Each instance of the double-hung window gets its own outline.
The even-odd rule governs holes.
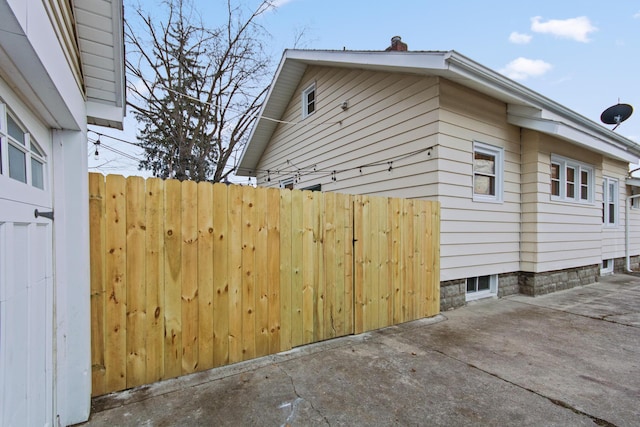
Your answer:
[[[594,198],[594,170],[592,166],[563,157],[552,155],[550,169],[550,190],[552,200],[577,202],[588,203],[592,203]]]
[[[302,96],[302,117],[305,118],[312,114],[316,109],[316,88],[315,83],[313,83],[303,91]]]
[[[604,226],[613,227],[618,226],[618,181],[612,178],[604,177],[603,180],[603,222]]]
[[[8,112],[4,104],[0,104],[0,174],[7,176],[15,180],[43,190],[45,186],[45,167],[46,159],[44,154],[37,144],[19,122],[12,113]]]
[[[473,201],[499,202],[503,202],[503,162],[504,152],[502,148],[479,142],[474,142],[473,165]]]

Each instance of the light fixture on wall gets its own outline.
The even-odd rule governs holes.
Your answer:
[[[342,102],[341,107],[343,111],[346,111],[347,110],[349,106],[348,105],[348,100],[347,102],[346,100]]]

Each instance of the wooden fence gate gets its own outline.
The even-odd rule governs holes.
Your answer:
[[[186,181],[151,179],[93,174],[89,175],[90,207],[92,343],[92,379],[94,396],[291,349],[301,345],[439,314],[439,204],[434,202],[320,192],[260,188]]]

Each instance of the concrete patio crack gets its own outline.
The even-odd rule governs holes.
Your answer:
[[[289,379],[294,393],[296,398],[292,404],[292,409],[290,414],[282,425],[282,427],[287,426],[291,426],[294,418],[297,412],[297,408],[299,404],[303,401],[307,401],[311,407],[325,422],[329,426],[331,425],[329,421],[326,416],[321,413],[321,411],[314,407],[313,402],[309,400],[303,398],[299,393],[296,387],[294,379],[279,363],[277,366]]]
[[[559,312],[573,315],[581,317],[590,319],[603,321],[623,326],[634,328],[638,328],[638,326],[624,323],[609,319],[608,317],[624,315],[634,313],[615,313],[607,315],[601,316],[592,316],[588,315],[565,310],[558,308],[548,307],[544,307],[539,305],[517,300],[511,300],[511,301],[525,305]]]
[[[481,368],[473,364],[450,355],[436,349],[430,349],[433,351],[441,355],[466,365],[471,368],[479,371],[506,383],[541,397],[558,406],[569,410],[579,415],[587,417],[593,421],[596,425],[604,427],[617,427],[616,425],[608,421],[585,412],[564,401],[547,396],[530,388],[526,387],[502,377],[494,373]]]

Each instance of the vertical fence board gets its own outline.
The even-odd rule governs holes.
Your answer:
[[[322,209],[324,197],[324,193],[318,192],[312,192],[313,196],[313,231],[314,253],[314,273],[313,278],[314,300],[314,309],[313,313],[314,317],[314,327],[313,340],[314,342],[326,339],[324,327],[325,281],[324,274],[325,270],[324,266],[323,249],[322,251],[325,221],[324,212]]]
[[[427,250],[426,246],[427,242],[426,235],[428,229],[427,226],[427,220],[426,203],[419,203],[420,206],[417,218],[419,222],[418,230],[416,234],[419,239],[419,245],[417,248],[418,253],[416,255],[419,259],[419,284],[426,283],[427,279],[428,266],[427,265]],[[426,286],[418,286],[418,300],[419,308],[417,312],[417,319],[425,316],[427,312],[427,303]]]
[[[197,186],[197,226],[198,230],[197,251],[197,284],[198,320],[197,324],[198,330],[198,370],[205,370],[214,367],[214,310],[213,297],[214,293],[213,264],[214,259],[213,252],[214,229],[213,224],[213,184],[206,182],[199,182]]]
[[[93,395],[101,395],[107,392],[105,381],[105,341],[106,337],[105,324],[105,304],[106,299],[105,290],[105,199],[106,195],[104,177],[98,174],[89,174],[89,216],[90,224],[91,294],[91,352]]]
[[[303,241],[305,236],[303,226],[303,192],[298,190],[291,191],[291,203],[292,207],[291,218],[291,298],[291,342],[293,347],[304,344],[303,309]]]
[[[267,199],[266,204],[266,208],[267,246],[264,258],[267,260],[267,268],[266,281],[268,300],[268,312],[267,323],[268,345],[267,354],[271,354],[279,352],[281,347],[280,336],[281,327],[280,322],[281,313],[280,308],[280,212],[280,191],[276,189],[266,189],[266,195]]]
[[[243,269],[242,280],[242,357],[244,361],[256,357],[256,318],[255,313],[256,309],[255,256],[255,241],[257,234],[256,214],[255,197],[256,189],[249,187],[243,187],[242,198],[242,219],[243,223],[242,236],[242,265]]]
[[[290,190],[286,189],[279,192],[280,228],[280,236],[279,240],[280,250],[280,263],[279,267],[280,271],[279,293],[280,299],[280,346],[279,351],[285,351],[292,348],[292,317],[293,313],[292,296],[293,257],[292,250],[292,201],[291,197],[292,193]]]
[[[343,243],[344,253],[344,290],[345,298],[343,307],[345,324],[344,329],[344,333],[355,333],[355,320],[354,316],[355,306],[355,299],[354,295],[355,285],[354,268],[355,264],[354,247],[354,214],[355,200],[353,196],[347,195],[342,195],[343,204],[342,208],[344,224],[344,239]]]
[[[385,198],[380,198],[380,226],[382,230],[380,246],[380,259],[381,263],[380,276],[380,303],[378,315],[381,327],[384,327],[393,325],[393,291],[391,259],[393,242],[392,241],[391,224],[392,208],[391,199]]]
[[[165,185],[165,255],[164,259],[165,281],[164,297],[165,303],[165,328],[164,365],[165,377],[170,378],[180,376],[182,369],[181,363],[182,359],[182,306],[181,302],[182,290],[182,264],[181,260],[182,244],[181,201],[181,182],[176,180],[166,180]]]
[[[197,205],[197,184],[193,181],[183,181],[182,186],[181,209],[182,233],[182,250],[181,257],[182,279],[182,364],[182,373],[194,373],[198,364],[198,272],[198,262],[197,245],[198,235],[197,220],[198,216]]]
[[[382,235],[380,224],[380,204],[377,196],[367,196],[367,203],[365,206],[365,212],[367,216],[367,228],[364,234],[365,245],[364,249],[365,255],[365,274],[366,306],[365,331],[375,330],[380,327],[379,317],[380,293],[380,269],[381,265],[380,256],[380,243]]]
[[[145,208],[145,180],[140,177],[129,177],[126,181],[126,260],[127,314],[126,335],[127,346],[126,350],[127,356],[127,387],[133,387],[144,384],[146,380],[146,296],[145,263],[146,229],[144,212]]]
[[[390,229],[391,237],[391,248],[390,257],[391,267],[390,276],[393,300],[393,315],[392,320],[393,324],[397,324],[401,322],[402,304],[401,283],[400,274],[400,243],[402,239],[400,224],[401,224],[402,206],[402,200],[394,197],[391,201]]]
[[[430,231],[427,237],[428,257],[428,262],[431,267],[429,276],[429,280],[426,284],[430,301],[428,316],[432,316],[437,315],[440,311],[440,224],[440,203],[434,202],[429,205],[429,221]]]
[[[404,247],[405,251],[404,255],[405,263],[405,275],[404,282],[406,287],[405,292],[405,313],[403,321],[407,321],[415,317],[414,308],[414,285],[415,281],[414,270],[414,240],[415,236],[414,229],[414,222],[413,201],[407,199],[406,203],[405,230],[404,236],[405,238],[405,243]]]
[[[269,278],[268,265],[268,257],[272,255],[268,253],[267,200],[267,189],[263,188],[255,189],[255,194],[253,215],[255,228],[255,249],[254,253],[255,273],[255,291],[256,303],[255,318],[256,326],[255,333],[256,357],[263,356],[269,354],[269,287],[267,282]]]
[[[354,224],[353,228],[354,238],[354,263],[354,292],[354,330],[356,334],[362,333],[365,329],[364,320],[365,303],[364,274],[364,232],[366,225],[364,219],[364,196],[356,195],[354,201]]]
[[[324,193],[324,206],[322,210],[324,213],[324,224],[325,224],[322,242],[322,252],[324,272],[324,281],[325,285],[321,297],[324,302],[323,319],[324,339],[335,337],[336,335],[337,306],[342,298],[339,294],[344,289],[340,289],[337,280],[339,259],[337,253],[338,252],[336,227],[337,223],[336,212],[336,193]]]
[[[439,304],[439,204],[430,202],[300,191],[278,190],[169,180],[111,177],[90,175],[92,380],[96,395],[290,349],[295,346],[438,314]]]
[[[243,316],[243,299],[242,295],[243,265],[243,234],[242,207],[243,187],[237,186],[230,186],[228,198],[229,203],[228,230],[229,293],[229,331],[228,335],[229,343],[229,362],[232,363],[243,360],[242,352]]]
[[[165,309],[164,296],[164,180],[153,178],[146,181],[146,246],[145,250],[146,260],[145,266],[147,319],[146,336],[147,343],[146,354],[146,384],[164,379],[164,334],[165,330],[164,313]]]
[[[228,202],[228,186],[221,184],[214,184],[213,189],[213,257],[212,261],[213,271],[213,337],[212,342],[213,350],[213,366],[221,366],[229,363],[229,322],[230,318],[229,307],[229,284],[231,268],[228,258],[229,244],[229,232],[227,224]]]
[[[314,236],[314,218],[313,213],[314,205],[312,191],[303,191],[303,244],[302,251],[303,255],[302,266],[303,285],[302,292],[302,313],[303,335],[303,344],[308,344],[314,341],[314,313],[315,305],[314,301],[315,297],[314,292],[314,279],[316,259]]]
[[[126,185],[124,177],[117,175],[107,176],[106,183],[106,222],[105,226],[106,244],[106,257],[105,261],[106,273],[106,293],[107,297],[106,306],[105,326],[108,334],[105,344],[105,364],[106,368],[105,375],[106,389],[111,390],[120,390],[126,388],[126,203],[125,199]]]

